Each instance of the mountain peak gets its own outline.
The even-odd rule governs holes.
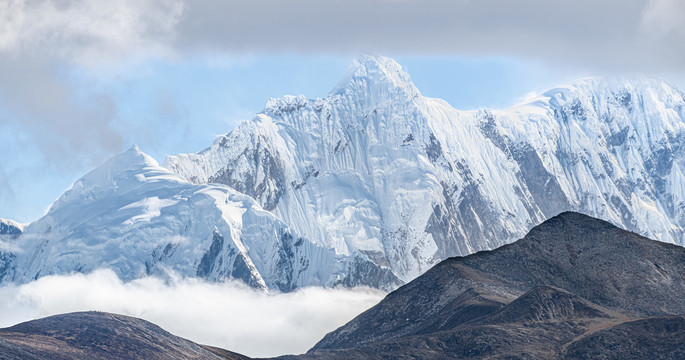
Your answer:
[[[138,146],[134,144],[127,150],[111,158],[99,167],[82,177],[81,180],[93,180],[96,178],[110,178],[118,175],[128,170],[150,167],[158,167],[159,165],[156,160],[147,154],[140,150]]]
[[[601,247],[606,246],[625,231],[607,221],[596,218],[577,212],[567,211],[550,218],[530,230],[530,232],[520,241],[527,242],[532,241],[540,244],[544,247],[549,247],[556,248],[561,246],[560,243],[570,243],[576,245],[580,245],[594,247]],[[612,234],[610,237],[606,234]]]
[[[203,359],[248,359],[241,355],[225,350],[197,344],[183,338],[178,337],[147,321],[127,316],[102,312],[89,311],[56,315],[26,322],[8,328],[0,329],[0,352],[3,358],[22,358],[61,359],[68,358],[115,359],[145,358],[186,359],[190,358]]]
[[[53,203],[50,209],[51,212],[64,204],[92,192],[102,191],[106,189],[117,189],[117,177],[128,178],[124,173],[131,171],[136,172],[145,168],[158,168],[159,165],[155,159],[140,150],[137,145],[133,145],[127,150],[113,157],[97,168],[88,173],[75,182],[72,187]]]
[[[411,80],[408,74],[399,63],[392,59],[384,56],[376,55],[361,54],[356,57],[349,67],[347,72],[343,77],[338,84],[329,94],[334,95],[343,94],[347,92],[369,91],[373,93],[377,91],[399,91],[411,97],[420,96],[420,93]]]
[[[599,228],[597,227],[615,228],[616,230],[620,230],[618,227],[606,221],[582,213],[571,211],[564,211],[555,216],[550,218],[537,226],[534,229],[546,230],[550,228],[554,228],[566,225],[576,225],[580,227]]]

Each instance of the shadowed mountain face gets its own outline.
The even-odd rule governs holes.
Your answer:
[[[153,324],[143,320],[126,316],[97,312],[80,312],[54,316],[24,323],[0,330],[0,359],[128,359],[246,359],[246,357],[227,351],[198,344],[171,334]]]
[[[685,306],[685,249],[645,238],[617,228],[609,223],[576,213],[563,213],[532,229],[523,239],[495,250],[446,260],[413,281],[390,294],[380,303],[337,330],[327,335],[308,353],[306,357],[374,358],[393,357],[446,358],[516,357],[521,358],[593,358],[598,357],[621,358],[635,349],[654,349],[665,358],[681,358],[685,348],[684,314]],[[640,357],[649,357],[647,351]]]

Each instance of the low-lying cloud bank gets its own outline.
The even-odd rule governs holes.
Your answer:
[[[176,335],[201,343],[220,347],[251,356],[269,356],[305,352],[327,333],[342,325],[381,300],[386,293],[368,288],[343,289],[306,288],[290,293],[265,293],[236,282],[216,284],[194,279],[175,279],[168,281],[150,277],[124,283],[110,270],[100,270],[88,275],[80,274],[44,277],[30,283],[18,286],[10,285],[0,288],[0,327],[6,327],[21,322],[50,315],[78,311],[97,310],[135,316],[152,322]]]

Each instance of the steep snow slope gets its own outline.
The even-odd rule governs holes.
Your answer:
[[[683,200],[685,193],[683,143],[685,127],[685,98],[681,92],[660,81],[645,79],[586,79],[549,91],[527,103],[505,110],[457,111],[441,100],[422,97],[399,64],[385,57],[360,56],[327,98],[310,100],[298,95],[269,100],[265,110],[197,154],[183,154],[166,158],[164,166],[195,184],[222,183],[250,196],[308,240],[366,263],[390,267],[403,282],[413,278],[444,258],[496,247],[520,237],[533,225],[566,209],[579,211],[611,221],[620,226],[663,241],[683,244]]]
[[[25,282],[45,275],[78,272],[88,272],[101,267],[111,268],[125,281],[149,274],[165,275],[169,269],[185,276],[197,276],[214,282],[231,277],[239,279],[255,287],[289,291],[298,286],[331,284],[338,280],[342,267],[331,250],[323,248],[297,236],[281,221],[263,209],[251,198],[221,185],[194,185],[161,167],[135,146],[83,177],[58,199],[44,217],[30,224],[16,242],[19,247],[13,267],[6,280]]]

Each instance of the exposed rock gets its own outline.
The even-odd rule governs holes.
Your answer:
[[[0,358],[8,360],[30,360],[104,359],[227,359],[234,360],[247,359],[247,357],[221,349],[198,344],[171,334],[153,324],[143,320],[127,316],[98,312],[80,312],[48,317],[19,324],[9,328],[0,329]]]

